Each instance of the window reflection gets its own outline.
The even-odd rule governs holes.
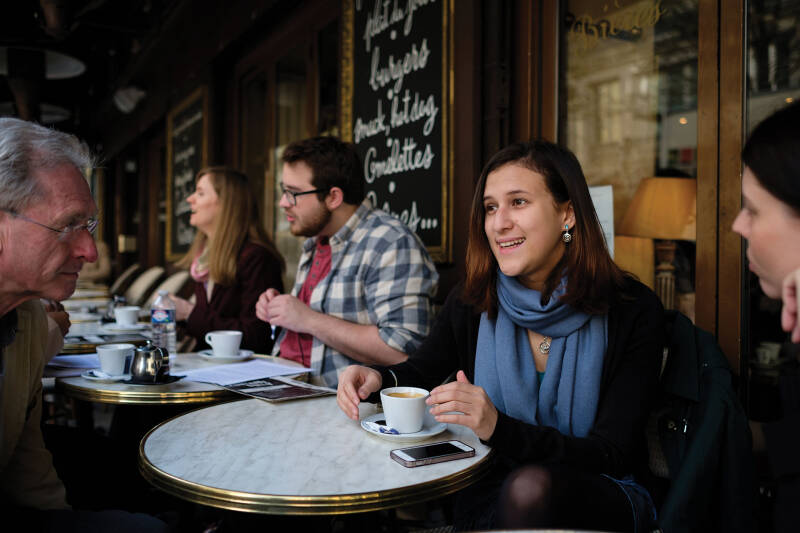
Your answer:
[[[280,188],[282,170],[281,157],[284,149],[290,142],[307,137],[307,87],[308,81],[306,71],[305,47],[298,47],[280,59],[276,65],[275,138],[274,158],[275,168],[273,185],[275,202],[274,217],[274,233],[276,245],[286,260],[286,268],[284,284],[288,292],[293,286],[298,261],[302,251],[302,238],[295,237],[289,230],[289,225],[284,212],[278,205],[282,194]]]
[[[646,236],[636,228],[620,234],[622,222],[643,179],[651,177],[674,177],[695,178],[697,174],[697,74],[698,0],[569,0],[562,3],[560,90],[560,141],[573,150],[580,161],[590,185],[611,185],[613,189],[613,215],[615,235],[615,260],[624,268],[633,272],[654,289],[659,272],[653,251],[664,237]],[[694,242],[678,236],[674,268],[675,306],[692,318],[694,314]]]

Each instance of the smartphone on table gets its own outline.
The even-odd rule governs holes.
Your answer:
[[[414,467],[475,456],[475,450],[471,447],[458,440],[451,440],[409,447],[393,450],[389,453],[391,458],[406,467]]]

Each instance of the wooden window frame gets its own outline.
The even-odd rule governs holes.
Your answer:
[[[698,326],[714,334],[735,372],[746,376],[746,359],[743,355],[743,263],[741,238],[731,230],[732,223],[741,206],[741,150],[744,140],[744,44],[745,0],[724,0],[709,0],[699,0],[698,59],[698,188],[697,192],[696,321]],[[515,0],[513,21],[515,77],[512,88],[513,117],[512,136],[517,139],[540,137],[555,141],[558,137],[559,19],[559,3],[545,0]]]

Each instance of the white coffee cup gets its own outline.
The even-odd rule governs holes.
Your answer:
[[[393,387],[381,390],[380,395],[387,426],[395,429],[400,433],[414,433],[420,431],[423,426],[427,406],[425,402],[429,394],[428,390],[412,387]]]
[[[97,352],[100,363],[100,368],[102,372],[112,376],[117,376],[126,374],[129,370],[135,348],[134,344],[120,343],[118,344],[109,344],[97,346]]]
[[[116,323],[121,326],[131,326],[137,324],[140,307],[136,306],[123,306],[121,307],[115,307],[114,312]]]
[[[212,347],[213,351],[213,356],[218,357],[229,357],[238,355],[242,337],[242,332],[234,330],[220,330],[210,332],[206,334],[205,339],[206,343]]]

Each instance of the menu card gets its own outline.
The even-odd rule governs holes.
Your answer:
[[[272,402],[277,402],[336,394],[336,390],[330,388],[318,386],[295,380],[285,376],[277,376],[272,378],[260,379],[239,383],[224,388],[243,395]]]

